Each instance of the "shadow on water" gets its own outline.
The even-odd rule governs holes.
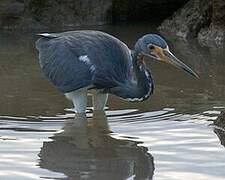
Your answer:
[[[106,179],[111,180],[134,179],[141,180],[152,179],[154,168],[153,157],[148,152],[148,148],[140,146],[140,142],[129,140],[116,139],[110,136],[110,131],[106,117],[104,112],[94,112],[93,118],[87,119],[85,115],[76,115],[74,119],[68,120],[66,121],[62,132],[58,133],[51,137],[52,141],[48,142],[44,142],[39,155],[40,157],[40,167],[56,172],[64,173],[69,179],[97,179],[95,180]]]

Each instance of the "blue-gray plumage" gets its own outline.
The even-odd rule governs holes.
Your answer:
[[[153,93],[153,80],[150,72],[146,68],[143,58],[148,57],[163,61],[166,61],[180,67],[191,74],[197,76],[192,70],[176,58],[169,50],[167,43],[160,36],[153,34],[148,34],[139,39],[135,45],[134,50],[130,50],[125,44],[116,38],[106,33],[98,31],[82,30],[84,31],[75,31],[60,33],[44,33],[39,35],[43,36],[36,42],[36,46],[39,52],[39,62],[42,70],[45,75],[55,86],[58,90],[65,94],[73,101],[75,108],[78,112],[84,111],[86,107],[86,95],[89,90],[96,90],[96,94],[113,94],[129,101],[142,101],[148,98]],[[107,96],[96,96],[96,109],[100,108],[100,109],[104,108]],[[75,107],[83,104],[82,107]],[[97,98],[103,99],[98,101]],[[102,105],[97,105],[102,102]]]

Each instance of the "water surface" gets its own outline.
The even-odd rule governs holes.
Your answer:
[[[0,38],[0,118],[0,179],[93,179],[100,180],[110,179],[114,180],[131,179],[181,180],[192,179],[225,179],[225,149],[220,141],[224,141],[223,129],[215,126],[213,122],[225,107],[225,49],[210,49],[201,47],[194,41],[187,42],[164,35],[173,52],[183,61],[197,71],[200,76],[199,80],[194,79],[186,74],[166,64],[146,61],[147,65],[152,71],[155,81],[155,90],[153,96],[148,100],[142,103],[130,103],[111,96],[108,102],[106,113],[93,113],[90,107],[86,116],[76,116],[70,109],[72,105],[42,76],[37,61],[37,53],[34,47],[34,41],[38,38],[32,33],[0,32]],[[148,32],[157,32],[152,24],[126,25],[95,27],[112,34],[124,41],[132,48],[137,38]],[[220,134],[216,133],[219,128]]]

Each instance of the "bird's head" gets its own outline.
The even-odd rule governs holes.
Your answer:
[[[147,34],[140,38],[135,45],[135,50],[139,53],[140,53],[144,56],[153,59],[171,64],[193,76],[198,78],[198,75],[189,67],[182,62],[171,53],[168,46],[166,42],[163,38],[158,35],[154,34]]]

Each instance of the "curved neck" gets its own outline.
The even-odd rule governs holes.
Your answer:
[[[138,51],[135,51],[135,50],[131,52],[132,58],[132,63],[133,67],[131,68],[131,72],[132,72],[128,79],[125,83],[111,89],[111,93],[116,95],[120,97],[129,101],[142,101],[146,99],[152,94],[153,90],[153,80],[150,73],[145,67],[143,60],[138,58]]]
[[[132,53],[132,60],[134,76],[136,77],[136,82],[134,83],[133,81],[132,85],[132,89],[135,90],[136,90],[136,96],[139,100],[137,101],[141,101],[147,99],[153,92],[153,80],[150,71],[147,69],[143,59],[143,57],[141,57],[139,52],[137,50],[133,50]],[[135,100],[136,99],[134,96],[133,100],[131,98],[131,101]]]

